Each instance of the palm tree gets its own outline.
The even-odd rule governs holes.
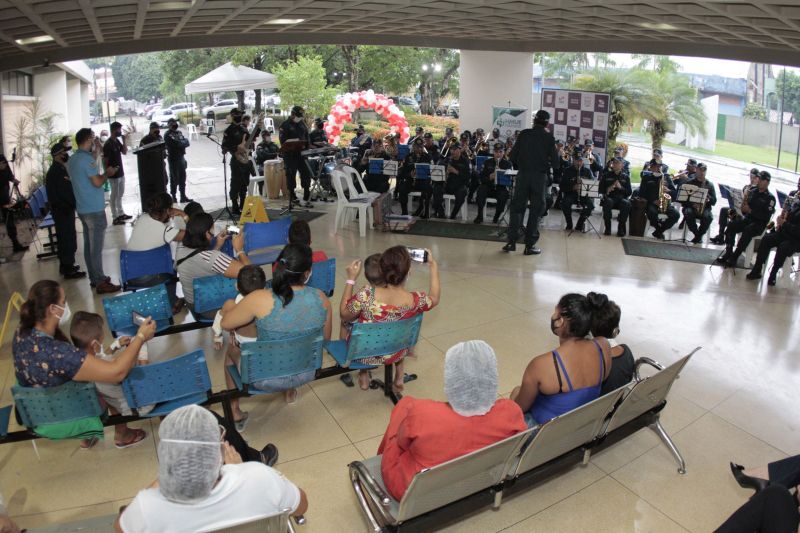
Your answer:
[[[648,104],[639,109],[640,116],[648,121],[648,127],[652,140],[652,149],[660,149],[664,138],[670,130],[670,124],[677,122],[683,123],[691,134],[700,133],[705,135],[705,113],[697,97],[697,90],[691,86],[688,79],[675,72],[667,71],[633,71],[632,76],[638,85],[645,91],[644,100]]]
[[[610,94],[610,109],[608,129],[608,150],[610,154],[616,143],[616,139],[624,126],[633,122],[636,116],[640,116],[648,103],[645,89],[640,85],[637,77],[632,75],[632,70],[622,70],[596,69],[576,76],[575,81],[576,88],[589,91],[605,93]]]

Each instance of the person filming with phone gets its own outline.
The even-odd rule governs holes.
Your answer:
[[[379,263],[383,281],[375,286],[368,284],[353,294],[355,281],[362,269],[362,260],[355,260],[347,268],[347,279],[340,305],[340,316],[343,321],[372,322],[391,322],[410,318],[434,308],[439,303],[441,294],[438,265],[428,249],[410,249],[403,246],[393,246],[382,253]],[[403,360],[409,350],[402,350],[394,354],[361,360],[364,364],[377,365],[395,364],[395,378],[392,387],[395,392],[401,392],[404,387],[404,373]],[[410,291],[404,287],[409,276],[412,261],[429,265],[430,271],[430,284],[428,292]],[[368,371],[363,370],[359,372],[359,386],[363,391],[369,388],[370,376]]]

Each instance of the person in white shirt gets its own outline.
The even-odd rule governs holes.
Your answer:
[[[134,224],[132,234],[125,248],[130,251],[145,251],[154,249],[174,241],[179,242],[183,240],[185,231],[178,228],[173,222],[174,216],[184,220],[188,217],[183,211],[173,208],[173,201],[169,194],[163,192],[150,197],[147,203],[147,212],[138,218]]]
[[[174,410],[160,423],[158,450],[159,478],[152,486],[139,492],[129,506],[123,510],[115,524],[115,531],[123,533],[155,532],[164,533],[192,533],[217,529],[265,517],[288,509],[293,516],[303,516],[308,506],[306,494],[277,471],[263,463],[252,461],[243,463],[241,457],[232,446],[225,441],[225,435],[213,414],[201,406],[191,405]]]

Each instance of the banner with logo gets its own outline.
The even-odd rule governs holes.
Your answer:
[[[586,139],[592,139],[594,146],[594,151],[605,161],[607,160],[608,140],[608,122],[610,110],[610,95],[606,93],[599,93],[587,91],[552,89],[543,89],[542,94],[542,100],[540,108],[550,113],[550,122],[547,129],[558,139],[566,141],[568,136],[576,137],[582,146]]]
[[[513,136],[514,132],[518,130],[520,131],[526,128],[530,127],[530,120],[528,116],[528,108],[501,107],[492,106],[492,124],[491,129],[498,128],[500,131],[500,139],[504,142],[509,136]]]

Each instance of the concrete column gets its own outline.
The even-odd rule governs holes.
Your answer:
[[[67,75],[62,69],[54,69],[49,71],[39,72],[34,73],[33,85],[34,89],[34,96],[40,98],[40,103],[44,112],[51,112],[56,114],[53,123],[57,132],[68,131],[68,106]]]
[[[70,132],[75,132],[83,126],[82,117],[81,88],[81,81],[76,78],[69,78],[67,81],[67,96],[66,121],[67,126],[65,131]]]
[[[531,123],[531,117],[533,86],[533,53],[528,53],[461,50],[459,71],[460,81],[459,103],[460,107],[460,131],[468,129],[474,132],[476,128],[483,127],[489,135],[492,118],[492,106],[516,106],[528,108],[524,122],[528,127]]]
[[[89,84],[81,82],[80,87],[81,107],[80,116],[80,121],[81,127],[87,127],[90,123],[89,95]]]

